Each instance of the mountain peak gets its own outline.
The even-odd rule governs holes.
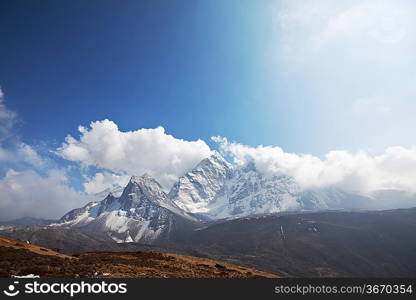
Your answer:
[[[209,204],[223,188],[225,183],[230,176],[232,169],[232,165],[225,160],[218,151],[213,151],[211,155],[203,160],[193,169],[183,176],[179,178],[178,182],[174,185],[169,193],[169,197],[174,203],[187,212],[197,213],[206,212]]]
[[[213,167],[211,166],[222,168],[226,167],[227,169],[231,168],[231,164],[227,162],[224,158],[219,152],[215,151],[213,151],[211,155],[208,157],[204,159],[197,165],[195,169],[208,167],[206,166]]]
[[[126,198],[130,194],[134,193],[138,195],[144,193],[148,194],[149,193],[153,195],[166,195],[162,187],[157,180],[145,172],[142,176],[132,176],[129,182],[122,193],[121,198]]]
[[[210,152],[213,153],[209,156],[212,157],[218,158],[220,159],[224,159],[223,157],[218,151],[214,150]]]
[[[212,150],[212,153],[209,158],[212,159],[224,162],[227,162],[228,163],[225,159],[218,151],[214,150],[213,152]]]
[[[152,181],[156,181],[152,176],[147,173],[145,173],[140,176],[133,175],[130,179],[130,182],[135,183],[140,183]]]
[[[109,192],[108,194],[103,200],[116,198],[112,192]]]

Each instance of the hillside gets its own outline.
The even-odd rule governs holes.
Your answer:
[[[389,211],[345,212],[338,211],[267,216],[238,219],[215,224],[202,229],[192,236],[188,243],[200,255],[205,255],[215,258],[258,268],[286,276],[303,277],[414,277],[416,273],[416,209],[401,209]]]
[[[13,275],[20,275],[34,274],[43,277],[74,277],[91,278],[104,277],[127,278],[226,278],[277,277],[272,274],[223,262],[175,254],[166,254],[154,252],[90,252],[74,256],[64,255],[52,250],[28,244],[22,241],[0,238],[0,255],[2,259],[0,263],[0,277],[9,277]]]
[[[176,240],[161,244],[116,243],[107,235],[86,231],[81,228],[65,228],[53,226],[0,226],[0,235],[12,239],[29,240],[33,243],[48,248],[58,248],[62,253],[76,254],[99,250],[106,251],[134,252],[139,251],[150,252],[173,253],[217,260],[270,272],[281,276],[300,277],[414,277],[416,273],[416,208],[381,211],[332,211],[267,215],[209,222],[183,236],[180,242]]]

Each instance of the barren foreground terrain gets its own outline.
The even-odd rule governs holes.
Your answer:
[[[94,278],[100,277],[133,278],[237,278],[268,277],[278,277],[272,274],[217,261],[175,254],[170,254],[151,252],[89,252],[75,256],[65,255],[49,249],[31,245],[23,241],[0,238],[0,277],[20,276],[30,274],[38,275],[42,277],[71,277]]]

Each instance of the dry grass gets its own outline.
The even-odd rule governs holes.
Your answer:
[[[25,275],[30,273],[46,277],[72,277],[93,278],[100,277],[123,278],[247,278],[264,277],[273,278],[277,275],[218,261],[175,254],[166,254],[151,252],[88,252],[75,257],[61,254],[52,250],[26,244],[25,242],[0,238],[0,277],[9,277],[13,275]]]
[[[63,258],[74,259],[74,257],[57,252],[47,248],[41,247],[35,245],[29,244],[27,242],[16,240],[12,240],[0,237],[0,246],[12,248],[17,249],[25,249],[31,252],[41,255],[46,255],[58,257]]]

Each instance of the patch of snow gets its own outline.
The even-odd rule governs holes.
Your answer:
[[[284,235],[283,225],[280,226],[280,230],[282,238],[283,239],[285,239],[285,233]]]
[[[28,274],[26,275],[22,275],[20,276],[16,275],[12,275],[11,278],[18,278],[22,279],[27,278],[40,278],[40,276],[38,275],[32,274]]]

